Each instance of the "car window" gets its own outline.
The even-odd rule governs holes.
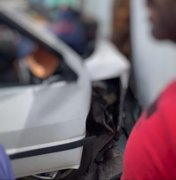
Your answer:
[[[41,46],[33,42],[33,41],[5,25],[1,24],[0,27],[0,86],[7,85],[12,85],[16,84],[17,85],[34,84],[39,83],[57,74],[60,68],[60,57],[58,57],[48,50]]]
[[[78,77],[71,67],[66,64],[64,57],[60,51],[59,46],[63,47],[62,43],[56,40],[49,32],[41,30],[40,29],[41,24],[39,23],[39,28],[37,28],[38,25],[35,23],[31,23],[32,21],[26,17],[25,18],[14,11],[3,11],[1,8],[0,13],[0,87],[9,86],[36,84],[42,83],[44,81],[50,82],[62,80],[69,81],[76,81]],[[66,52],[69,53],[69,50]]]

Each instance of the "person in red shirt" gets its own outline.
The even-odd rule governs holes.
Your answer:
[[[175,81],[165,89],[154,103],[144,112],[139,120],[135,126],[131,134],[127,144],[124,156],[123,174],[120,180],[176,180],[176,81]],[[153,25],[152,33],[154,37],[161,40],[168,39],[174,42],[176,41],[176,0],[148,0],[147,4],[150,11],[150,19]]]

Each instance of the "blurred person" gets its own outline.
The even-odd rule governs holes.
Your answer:
[[[51,32],[55,34],[55,35],[69,46],[83,58],[88,56],[92,53],[94,49],[98,26],[96,21],[92,18],[85,17],[81,15],[81,13],[69,7],[61,7],[57,12],[56,20],[50,24],[50,26]]]
[[[10,162],[10,160],[3,147],[0,145],[0,179],[3,180],[15,180],[15,179],[12,168]]]
[[[18,33],[17,33],[13,30],[12,30],[3,24],[0,24],[0,84],[4,86],[5,85],[15,85],[19,84],[20,80],[20,67],[18,59],[24,55],[25,55],[26,52],[29,52],[29,48],[30,49],[28,45],[26,45],[26,42],[20,40],[21,38]]]
[[[144,112],[134,128],[131,134],[127,144],[124,156],[124,160],[122,180],[160,180],[164,179],[168,180],[172,180],[176,179],[176,169],[175,171],[176,163],[176,81],[167,87],[154,103]],[[176,0],[148,0],[147,3],[150,13],[150,20],[153,25],[152,33],[155,38],[162,40],[166,39],[175,42],[176,40]]]
[[[33,42],[27,38],[20,35],[13,30],[9,29],[8,27],[0,25],[0,81],[1,85],[10,84],[31,84],[39,83],[43,80],[47,79],[48,78],[56,73],[60,65],[60,59],[54,55],[50,52],[45,50],[45,48],[38,46]]]
[[[130,25],[130,0],[114,0],[113,13],[113,35],[112,39],[114,43],[122,53],[123,54],[130,60],[131,58],[131,42]]]
[[[70,8],[61,8],[58,12],[58,16],[57,20],[53,23],[51,25],[51,30],[57,37],[63,41],[68,45],[75,51],[79,54],[81,55],[85,53],[87,49],[86,32],[82,23],[80,20],[80,16],[77,12]]]
[[[47,51],[43,48],[42,47],[38,47],[35,51],[25,58],[25,60],[29,69],[35,78],[37,78],[42,79],[40,80],[46,79],[51,76],[56,72],[60,65],[60,60],[56,56],[51,53]]]
[[[18,82],[18,76],[16,67],[15,63],[16,55],[16,49],[15,45],[10,42],[9,42],[5,40],[0,40],[0,83],[7,83],[11,82],[15,83]]]

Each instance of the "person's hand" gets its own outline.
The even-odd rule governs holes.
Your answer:
[[[41,48],[39,48],[31,55],[26,58],[27,62],[27,64],[30,70],[34,76],[41,79],[45,79],[52,75],[56,70],[59,66],[59,62],[60,63],[58,58],[49,52],[48,52]]]

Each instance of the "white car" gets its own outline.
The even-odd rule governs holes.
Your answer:
[[[16,178],[46,172],[56,171],[66,169],[78,169],[80,165],[84,143],[91,141],[92,137],[85,138],[86,132],[86,121],[90,108],[92,89],[92,81],[104,80],[117,77],[121,78],[123,90],[128,86],[129,64],[125,58],[121,55],[111,43],[105,40],[97,40],[96,50],[88,59],[84,61],[72,50],[63,42],[59,40],[53,35],[49,34],[44,28],[35,27],[32,21],[22,13],[6,6],[0,6],[0,19],[6,24],[14,28],[21,33],[27,36],[53,53],[62,59],[61,64],[62,74],[58,74],[58,78],[51,77],[41,83],[37,84],[18,85],[4,86],[0,85],[0,143],[5,147],[6,151],[10,158]]]

